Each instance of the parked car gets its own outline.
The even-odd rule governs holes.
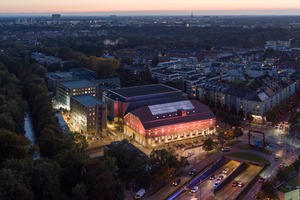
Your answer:
[[[181,180],[180,177],[179,179],[177,179],[171,183],[173,184],[172,185],[176,186],[180,184]]]
[[[136,192],[135,199],[140,199],[145,193],[145,189],[141,188],[137,193]]]
[[[226,152],[231,151],[231,147],[222,147],[221,151],[224,152]]]

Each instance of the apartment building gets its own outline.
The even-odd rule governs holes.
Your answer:
[[[71,81],[67,81],[58,83],[55,100],[57,101],[58,107],[61,107],[65,109],[70,110],[71,104],[70,106],[71,97],[74,96],[79,95],[88,94],[92,96],[96,96],[96,92],[97,88],[95,84],[92,83],[87,80],[75,80]]]
[[[70,123],[74,130],[82,134],[86,135],[86,137],[91,136],[106,136],[106,113],[107,115],[106,108],[106,104],[104,104],[101,100],[94,97],[90,95],[86,94],[87,95],[83,95],[73,96],[71,98]]]

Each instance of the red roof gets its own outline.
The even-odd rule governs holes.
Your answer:
[[[173,112],[155,115],[152,115],[151,110],[150,112],[149,106],[145,106],[130,112],[133,115],[139,118],[143,125],[145,129],[146,130],[158,127],[166,126],[176,124],[185,123],[203,120],[211,119],[215,119],[215,116],[209,108],[209,107],[203,104],[196,100],[189,100],[195,108],[188,110],[186,110],[186,115],[184,116],[180,115],[179,112]],[[166,104],[160,104],[163,105],[168,105]]]

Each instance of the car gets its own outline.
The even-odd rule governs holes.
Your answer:
[[[136,193],[135,198],[136,199],[141,199],[142,197],[145,193],[145,189],[142,188]]]
[[[238,182],[238,187],[243,187],[244,185],[244,183],[242,182]]]
[[[279,168],[283,168],[285,166],[281,163],[279,166]]]
[[[177,179],[171,183],[173,184],[172,185],[176,186],[180,184],[181,180],[180,177],[179,179]]]
[[[261,176],[258,180],[259,183],[263,183],[265,179],[262,177]]]
[[[217,177],[215,175],[211,175],[209,179],[209,180],[213,180]]]
[[[222,147],[221,151],[224,152],[226,152],[231,151],[231,147]]]
[[[232,184],[232,187],[234,187],[238,186],[238,182],[236,181],[235,180]]]
[[[212,140],[214,143],[218,143],[220,141],[218,139],[214,139]]]
[[[214,184],[214,188],[216,188],[219,184],[219,182],[217,180]]]
[[[229,169],[228,168],[224,168],[222,171],[222,173],[226,174],[227,173]]]
[[[199,187],[198,186],[194,186],[194,187],[190,189],[191,194],[192,193],[196,193],[199,189]]]
[[[274,161],[278,161],[279,159],[279,157],[275,156],[274,159]]]
[[[219,175],[217,181],[217,182],[221,182],[222,179],[223,181],[224,176],[223,175]]]
[[[196,169],[193,169],[189,172],[190,173],[188,174],[192,176],[196,174]]]

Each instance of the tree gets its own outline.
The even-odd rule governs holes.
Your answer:
[[[207,152],[213,150],[214,149],[216,145],[211,138],[206,139],[203,143],[203,147],[202,145],[203,150]]]
[[[174,176],[174,174],[183,168],[189,165],[189,163],[186,157],[182,157],[182,156],[178,159],[174,149],[168,148],[170,149],[153,150],[150,155],[149,158],[149,166],[151,169],[151,173],[153,178],[152,181],[152,185],[163,184]]]
[[[85,136],[84,135],[77,132],[73,132],[71,138],[72,141],[73,139],[74,144],[78,149],[83,150],[87,148],[88,146],[88,144]]]
[[[12,117],[6,113],[2,113],[4,114],[0,114],[0,128],[3,128],[10,131],[14,132],[15,130],[15,123]]]
[[[57,132],[49,127],[45,127],[40,133],[37,142],[40,148],[40,152],[41,156],[45,157],[52,158],[60,151],[60,143],[59,145],[60,138],[57,134]]]
[[[159,57],[157,55],[152,59],[151,64],[152,67],[156,66],[159,62]]]
[[[278,197],[277,197],[275,188],[272,182],[268,181],[266,181],[262,183],[260,197],[261,195],[262,199],[278,199]]]
[[[85,184],[81,183],[76,185],[75,185],[72,190],[72,200],[88,200],[87,191]]]
[[[118,166],[119,170],[119,174],[122,180],[127,183],[133,179],[136,175],[136,169],[137,163],[138,163],[141,156],[139,151],[135,150],[137,149],[126,140],[122,140],[121,142],[114,144],[112,144],[106,154],[107,156],[112,157],[116,159],[116,165]]]
[[[62,190],[66,192],[66,193],[70,193],[72,192],[72,188],[76,186],[76,184],[80,182],[84,167],[85,158],[81,150],[77,149],[75,145],[70,144],[69,147],[65,148],[56,155],[54,159],[55,159],[60,166],[61,168],[61,180]]]
[[[41,158],[41,159],[35,161],[32,171],[32,190],[37,198],[39,199],[48,200],[54,200],[59,199],[60,193],[60,175],[61,171],[60,167],[57,163],[45,158]]]
[[[129,65],[133,65],[133,61],[132,58],[125,58],[120,61],[121,63],[131,66]]]
[[[0,129],[0,164],[7,160],[7,159],[14,158],[19,158],[19,159],[28,157],[29,156],[33,156],[29,153],[31,153],[30,148],[29,149],[30,142],[27,138],[22,135],[18,135],[12,132],[5,129]]]
[[[220,132],[217,137],[217,138],[219,142],[220,145],[221,143],[222,147],[224,145],[226,141],[225,140],[225,136],[224,132]]]
[[[16,172],[12,170],[8,169],[0,169],[0,199],[7,200],[13,200],[17,199],[24,200],[32,200],[34,199],[34,195],[32,191],[30,189],[23,181],[22,176],[21,176]]]
[[[226,134],[226,138],[227,140],[231,140],[235,138],[235,131],[232,129],[231,129],[227,131]]]
[[[243,120],[245,117],[244,111],[241,109],[239,109],[238,113],[238,117]]]
[[[108,156],[104,156],[101,160],[88,160],[85,164],[85,169],[83,173],[83,180],[88,192],[89,199],[106,200],[119,200],[124,199],[124,186],[122,182],[118,178],[118,169],[116,165],[116,159]]]
[[[234,129],[234,137],[237,138],[242,136],[243,134],[243,132],[241,128],[237,127]]]

